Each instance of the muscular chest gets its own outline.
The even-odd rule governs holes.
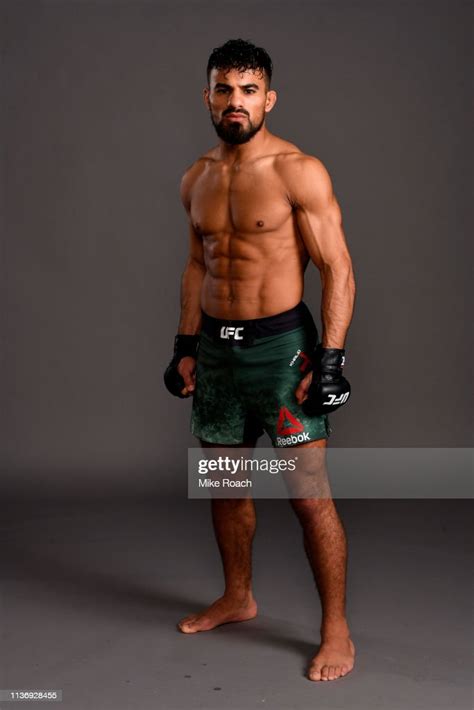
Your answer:
[[[277,231],[291,215],[291,207],[287,200],[283,187],[278,177],[260,170],[246,168],[236,169],[217,169],[210,171],[199,180],[193,191],[191,206],[191,217],[196,228],[203,235],[215,235],[221,233],[253,234],[259,231]]]

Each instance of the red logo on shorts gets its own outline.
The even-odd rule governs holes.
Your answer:
[[[285,436],[291,434],[295,434],[300,432],[304,430],[304,427],[298,419],[285,407],[281,407],[277,423],[277,434],[281,436]]]
[[[311,359],[302,350],[299,354],[299,357],[302,358],[303,362],[298,369],[302,372],[304,372],[311,363]]]

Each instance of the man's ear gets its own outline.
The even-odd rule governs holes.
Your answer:
[[[210,91],[208,87],[207,87],[203,89],[203,99],[205,104],[208,109],[210,109],[209,101],[209,97]]]
[[[269,90],[266,95],[265,110],[266,113],[270,112],[274,106],[277,100],[277,92],[274,90]]]

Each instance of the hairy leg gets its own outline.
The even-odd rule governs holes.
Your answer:
[[[353,668],[355,655],[354,646],[350,638],[345,609],[346,600],[347,544],[346,534],[333,501],[330,497],[292,499],[291,504],[302,526],[304,546],[314,577],[322,606],[321,638],[322,642],[319,650],[312,662],[307,676],[312,680],[332,680],[347,674]],[[325,475],[325,457],[318,454],[315,458],[315,467],[324,467],[322,471],[315,470],[315,475]],[[296,448],[324,448],[327,440],[319,440]]]
[[[256,516],[254,503],[251,498],[222,499],[213,497],[211,504],[213,526],[223,566],[225,585],[224,594],[205,610],[187,617],[178,624],[178,628],[185,633],[209,630],[223,623],[246,620],[256,617],[257,607],[251,588],[252,564],[252,544],[256,528]],[[225,448],[221,446],[212,445],[202,442],[203,448]],[[244,448],[244,444],[237,448]]]

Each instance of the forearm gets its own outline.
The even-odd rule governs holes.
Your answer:
[[[194,335],[199,334],[201,327],[201,295],[204,277],[206,271],[204,267],[194,260],[190,259],[187,264],[181,280],[181,310],[178,333]]]
[[[322,345],[326,348],[339,348],[343,350],[347,332],[352,318],[355,298],[355,281],[351,263],[344,262],[337,265],[326,265],[321,271],[322,295],[321,309],[322,331]]]

